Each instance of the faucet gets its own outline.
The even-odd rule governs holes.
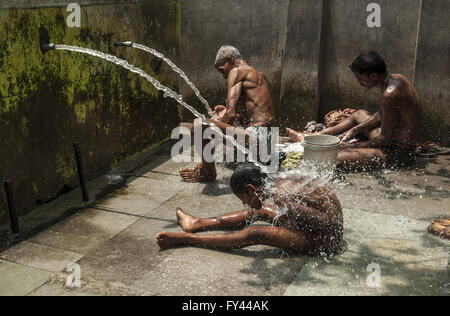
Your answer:
[[[133,43],[134,42],[129,41],[125,42],[120,42],[118,41],[114,43],[114,46],[132,47]]]
[[[51,44],[45,43],[43,44],[41,44],[41,50],[44,52],[46,52],[50,50],[54,50],[56,49],[55,44],[49,43]]]

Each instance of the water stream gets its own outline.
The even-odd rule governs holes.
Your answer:
[[[183,97],[179,94],[162,84],[156,79],[152,77],[141,69],[131,64],[124,60],[112,55],[107,54],[94,50],[75,46],[63,45],[54,45],[54,50],[60,50],[76,52],[86,54],[106,60],[122,67],[130,71],[139,75],[147,80],[158,90],[164,92],[164,97],[171,97],[181,105],[190,111],[195,117],[202,119],[203,124],[212,128],[217,134],[230,141],[238,150],[247,155],[250,155],[250,151],[246,148],[238,143],[233,137],[223,134],[221,130],[217,126],[212,123],[207,121],[206,117],[195,109],[195,108],[183,101]],[[251,163],[253,163],[262,169],[266,173],[270,176],[271,172],[265,166],[256,161]]]
[[[208,102],[204,99],[200,93],[200,92],[196,87],[190,80],[184,72],[169,59],[164,56],[164,55],[152,48],[139,44],[134,43],[133,42],[132,47],[146,52],[151,54],[161,59],[169,65],[173,71],[179,74],[183,79],[191,88],[199,99],[205,106],[207,113],[213,112]]]

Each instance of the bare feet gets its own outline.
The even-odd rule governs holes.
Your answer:
[[[450,239],[450,219],[433,219],[428,229],[430,233],[446,239]]]
[[[186,213],[180,208],[178,208],[176,212],[177,217],[179,225],[180,225],[185,232],[189,233],[193,233],[199,230],[195,226],[195,224],[199,222],[197,218]]]
[[[185,244],[191,235],[191,234],[183,232],[178,233],[168,232],[161,232],[163,233],[159,233],[156,237],[157,242],[161,250],[163,250],[178,246]]]
[[[187,182],[192,182],[190,183],[199,182],[210,182],[215,180],[217,176],[216,169],[214,164],[203,163],[199,163],[195,168],[189,168],[181,169],[179,172],[182,178]]]
[[[292,142],[302,142],[304,138],[307,134],[306,133],[298,132],[292,129],[288,128],[286,128],[286,132],[289,138]]]

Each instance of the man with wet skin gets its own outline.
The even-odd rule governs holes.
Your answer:
[[[377,52],[367,51],[359,55],[352,64],[350,68],[359,84],[368,89],[377,88],[381,90],[380,111],[372,115],[364,110],[357,111],[337,125],[319,132],[324,135],[338,135],[344,142],[342,148],[338,156],[339,165],[344,168],[352,169],[362,167],[376,167],[387,166],[400,167],[413,165],[417,140],[421,131],[423,110],[418,93],[411,82],[404,75],[387,72],[386,65],[382,57]],[[288,136],[294,141],[301,141],[305,135],[287,128]],[[345,142],[358,135],[365,135],[368,140],[363,142],[349,145]]]
[[[313,255],[325,254],[329,255],[339,253],[342,249],[343,227],[343,217],[342,210],[339,200],[327,185],[297,175],[276,179],[273,189],[266,184],[267,175],[263,173],[261,169],[249,163],[239,166],[232,176],[230,184],[234,193],[248,208],[222,216],[210,218],[197,218],[186,213],[180,207],[176,212],[178,222],[184,231],[179,233],[165,232],[156,235],[157,242],[162,250],[178,246],[186,245],[217,249],[231,249],[242,248],[254,245],[266,245],[280,248],[285,250]],[[217,231],[229,230],[233,232],[206,235],[194,233],[205,231]],[[271,226],[247,226],[257,221],[265,221]],[[273,196],[275,205],[262,204],[269,196]]]
[[[236,134],[243,133],[247,143],[249,137],[254,137],[259,138],[259,128],[264,127],[270,127],[274,124],[275,118],[275,108],[273,95],[268,82],[263,73],[257,71],[244,60],[238,50],[234,46],[224,45],[219,50],[215,62],[215,69],[222,74],[224,79],[227,80],[227,106],[220,105],[216,106],[213,113],[218,119],[208,119],[208,121],[214,123],[221,129],[225,135],[227,128],[233,129]],[[204,160],[194,168],[186,168],[180,170],[180,174],[185,181],[190,182],[207,182],[216,180],[216,170],[214,162],[209,163]],[[208,144],[209,140],[205,140],[202,145],[202,150]],[[194,124],[202,125],[201,120],[195,120]],[[207,126],[202,126],[203,131]]]

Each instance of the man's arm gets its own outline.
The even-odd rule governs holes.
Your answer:
[[[364,122],[352,128],[347,132],[341,135],[340,137],[344,142],[353,138],[357,135],[367,130],[377,128],[375,127],[381,126],[380,125],[382,121],[382,117],[380,112],[377,112]]]
[[[371,117],[361,124],[360,124],[355,127],[354,127],[357,133],[358,134],[370,129],[373,129],[381,125],[382,119],[381,112],[376,112],[375,114],[371,116]]]
[[[395,124],[397,117],[397,95],[394,91],[390,93],[385,93],[382,98],[381,105],[382,118],[381,123],[381,132],[379,136],[373,139],[359,144],[360,145],[352,146],[355,148],[380,148],[391,143],[394,136]]]
[[[242,91],[242,87],[243,83],[242,81],[243,77],[237,68],[235,68],[230,71],[228,78],[227,87],[228,87],[227,102],[226,111],[222,119],[222,122],[228,124],[232,124],[236,116],[236,107]]]

